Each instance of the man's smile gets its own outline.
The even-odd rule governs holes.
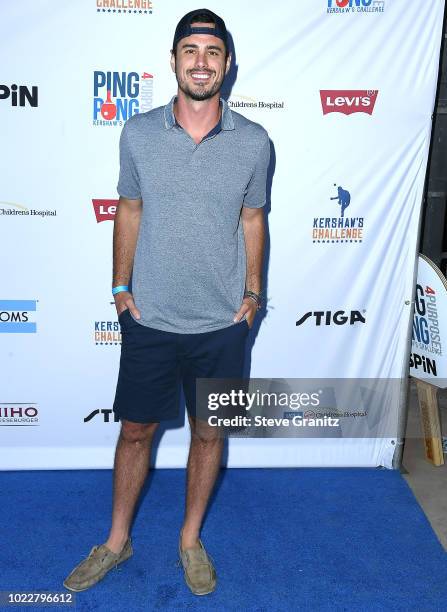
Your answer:
[[[190,74],[193,80],[202,81],[206,81],[210,80],[211,76],[212,76],[211,73],[203,71],[195,70],[197,71],[191,71]]]

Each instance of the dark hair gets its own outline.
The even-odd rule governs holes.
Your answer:
[[[229,54],[228,44],[226,31],[225,24],[221,18],[210,11],[201,9],[190,13],[181,19],[177,27],[176,33],[181,23],[187,18],[190,25],[192,25],[195,23],[202,23],[206,24],[211,23],[217,28],[224,28],[225,32],[225,40],[222,39],[224,43],[225,51],[225,59],[227,59]],[[178,42],[171,48],[171,53],[176,57],[177,46]],[[222,38],[219,34],[218,38]]]

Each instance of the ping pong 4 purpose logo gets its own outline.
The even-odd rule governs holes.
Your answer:
[[[378,90],[320,90],[320,95],[323,113],[323,115],[331,113],[341,113],[347,115],[355,113],[366,113],[372,116],[374,109],[378,94]]]
[[[93,82],[94,89],[93,94],[93,126],[122,126],[126,120],[135,114],[150,111],[153,106],[153,75],[145,71],[139,72],[94,71]]]

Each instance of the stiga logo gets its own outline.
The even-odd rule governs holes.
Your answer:
[[[33,314],[36,310],[36,300],[0,300],[0,333],[36,333],[36,322],[29,320],[33,318]]]
[[[334,184],[334,195],[329,195],[328,201],[335,202],[339,209],[339,216],[313,217],[312,237],[313,243],[362,243],[365,223],[364,218],[355,216],[350,217],[344,214],[346,210],[351,204],[351,193],[340,185]]]
[[[114,220],[115,215],[119,200],[113,199],[92,199],[95,214],[97,223],[109,220]]]
[[[361,112],[372,116],[378,94],[378,90],[320,90],[320,95],[323,113],[323,115],[336,112],[348,115]]]
[[[139,73],[135,72],[112,72],[94,71],[93,112],[93,126],[122,126],[126,120],[135,114],[151,110],[153,105],[153,75],[146,72]]]
[[[39,411],[36,403],[19,403],[16,402],[12,403],[0,403],[0,426],[39,426]]]
[[[10,85],[0,84],[0,100],[5,100],[10,106],[17,107],[23,107],[27,106],[36,107],[38,106],[38,87],[34,86],[28,87],[28,86],[13,84]]]
[[[150,0],[96,0],[96,4],[97,12],[120,14],[129,14],[131,13],[140,15],[145,14],[152,14],[153,2]]]
[[[365,309],[361,311],[355,310],[348,311],[340,310],[335,312],[329,311],[321,311],[307,312],[295,322],[297,327],[309,320],[311,324],[318,326],[324,325],[328,326],[333,324],[339,326],[347,324],[352,325],[356,323],[365,323],[366,321],[364,314],[366,313]]]
[[[383,13],[385,6],[385,0],[327,0],[327,14],[340,13]]]
[[[96,409],[84,418],[84,424],[94,419],[98,416],[97,421],[101,421],[105,423],[114,422],[119,422],[119,417],[110,409]]]

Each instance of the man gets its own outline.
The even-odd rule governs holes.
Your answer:
[[[151,443],[159,421],[175,418],[178,409],[179,387],[182,382],[192,434],[187,469],[186,511],[179,543],[179,554],[189,588],[197,595],[212,593],[216,584],[216,571],[199,537],[205,510],[219,470],[223,441],[216,431],[196,416],[195,378],[242,378],[245,341],[260,303],[266,181],[270,147],[266,130],[231,110],[218,93],[232,62],[224,20],[205,8],[183,16],[176,29],[171,54],[171,66],[177,78],[178,92],[168,105],[131,117],[124,126],[120,141],[119,204],[115,220],[113,292],[123,335],[119,373],[114,408],[122,423],[114,461],[114,492],[112,526],[107,542],[93,548],[88,558],[81,562],[63,583],[70,590],[83,591],[97,582],[112,568],[133,555],[129,532],[135,506],[147,475]]]

